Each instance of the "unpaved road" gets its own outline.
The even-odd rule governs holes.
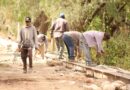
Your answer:
[[[3,39],[0,41],[3,44],[1,45],[0,46],[0,90],[85,90],[85,87],[87,79],[85,75],[81,73],[73,71],[65,68],[66,67],[60,66],[51,67],[47,65],[46,64],[44,61],[40,60],[34,60],[33,66],[34,66],[32,71],[28,71],[28,73],[24,74],[22,68],[22,63],[21,58],[15,58],[16,60],[17,61],[13,62],[14,57],[12,53],[7,46],[9,46],[8,41],[7,41]],[[15,43],[14,45],[10,42],[13,45],[11,46],[15,46]],[[6,41],[6,43],[4,42],[2,41]]]
[[[16,59],[15,63],[14,60],[13,62],[14,56],[11,51],[6,50],[9,48],[1,47],[0,45],[0,90],[87,90],[88,86],[91,86],[97,88],[96,86],[101,87],[101,83],[102,85],[105,81],[109,81],[108,80],[98,79],[87,77],[82,73],[78,72],[74,70],[68,69],[65,67],[61,65],[52,66],[48,66],[44,60],[39,59],[39,58],[34,60],[33,66],[34,66],[32,71],[28,71],[28,73],[24,74],[22,68],[22,62],[20,57],[18,58],[14,58]],[[103,90],[101,89],[88,89],[91,90]],[[123,89],[126,90],[128,89]]]
[[[74,70],[68,69],[62,65],[50,66],[47,65],[45,61],[46,60],[36,59],[33,62],[33,69],[32,71],[28,70],[28,73],[24,74],[22,68],[22,62],[20,56],[19,58],[15,58],[16,60],[17,61],[13,61],[14,57],[13,54],[10,53],[5,50],[1,49],[0,50],[0,90],[87,90],[86,87],[86,85],[92,85],[90,84],[100,85],[104,80],[89,78],[91,77],[87,77],[82,73],[78,72]]]
[[[0,65],[0,90],[33,90],[83,90],[85,89],[84,86],[86,83],[85,84],[85,79],[87,79],[84,74],[78,73],[80,72],[75,72],[71,70],[69,70],[64,67],[60,66],[50,67],[44,64],[40,63],[35,63],[34,66],[33,71],[28,71],[27,75],[22,72],[22,64],[18,63],[13,64],[5,63]]]

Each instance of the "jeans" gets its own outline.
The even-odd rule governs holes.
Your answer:
[[[81,50],[83,50],[84,55],[85,53],[85,60],[87,65],[90,65],[92,62],[91,58],[90,51],[89,49],[90,49],[88,46],[87,42],[86,41],[84,36],[82,35],[81,34],[80,41],[80,46]]]
[[[65,34],[63,34],[63,37],[62,37],[65,44],[67,48],[68,54],[69,61],[70,60],[74,60],[74,45],[73,41],[71,37]]]

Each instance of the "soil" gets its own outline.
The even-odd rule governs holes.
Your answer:
[[[27,73],[23,73],[22,64],[21,57],[20,59],[19,53],[15,52],[14,51],[16,50],[10,51],[12,50],[8,47],[7,48],[0,46],[0,90],[38,90],[89,90],[85,88],[88,86],[92,86],[97,85],[95,86],[101,87],[101,84],[108,80],[101,79],[97,79],[85,76],[85,74],[74,70],[73,69],[69,69],[65,67],[61,64],[53,65],[48,65],[47,61],[37,57],[33,60],[33,69],[31,70],[28,69]],[[98,89],[93,89],[96,90]],[[7,46],[9,45],[5,45]],[[51,57],[53,57],[52,55]],[[99,88],[98,90],[100,90]],[[17,57],[14,57],[15,56]]]
[[[39,60],[41,59],[34,60],[33,65],[33,70],[29,70],[29,68],[27,73],[23,73],[22,66],[22,62],[20,58],[17,58],[17,61],[14,61],[13,59],[13,55],[8,54],[4,54],[4,53],[0,51],[0,58],[1,56],[0,63],[0,90],[29,90],[27,89],[34,90],[85,90],[86,81],[87,77],[82,73],[78,72],[68,69],[63,66],[48,66],[45,62],[44,60]]]

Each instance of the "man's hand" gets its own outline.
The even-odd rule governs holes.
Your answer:
[[[51,33],[51,38],[53,38],[53,35]]]
[[[21,48],[17,48],[16,51],[21,52]]]
[[[52,39],[53,37],[53,33],[51,31],[50,36]]]
[[[101,52],[102,54],[106,54],[105,53],[102,49]]]
[[[47,53],[47,50],[45,50],[45,53]]]
[[[20,44],[19,44],[17,49],[16,50],[16,51],[21,52],[22,49]]]
[[[38,50],[38,47],[35,47],[35,50]]]
[[[101,52],[97,52],[96,58],[97,57],[101,57]]]

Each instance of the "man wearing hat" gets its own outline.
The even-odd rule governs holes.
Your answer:
[[[25,74],[27,71],[27,57],[29,57],[29,68],[32,69],[32,49],[35,45],[36,50],[38,48],[37,39],[37,33],[35,28],[32,24],[31,22],[31,18],[30,17],[26,17],[25,20],[26,26],[21,29],[19,34],[20,38],[19,37],[20,41],[19,39],[18,49],[19,48],[21,52],[21,58],[23,62],[23,70]]]
[[[59,55],[58,58],[61,59],[63,58],[64,44],[63,39],[62,41],[62,36],[64,32],[69,31],[68,24],[66,20],[65,21],[65,17],[64,13],[61,13],[59,18],[52,24],[51,29],[51,37],[54,37],[56,41],[56,45],[58,50]]]

